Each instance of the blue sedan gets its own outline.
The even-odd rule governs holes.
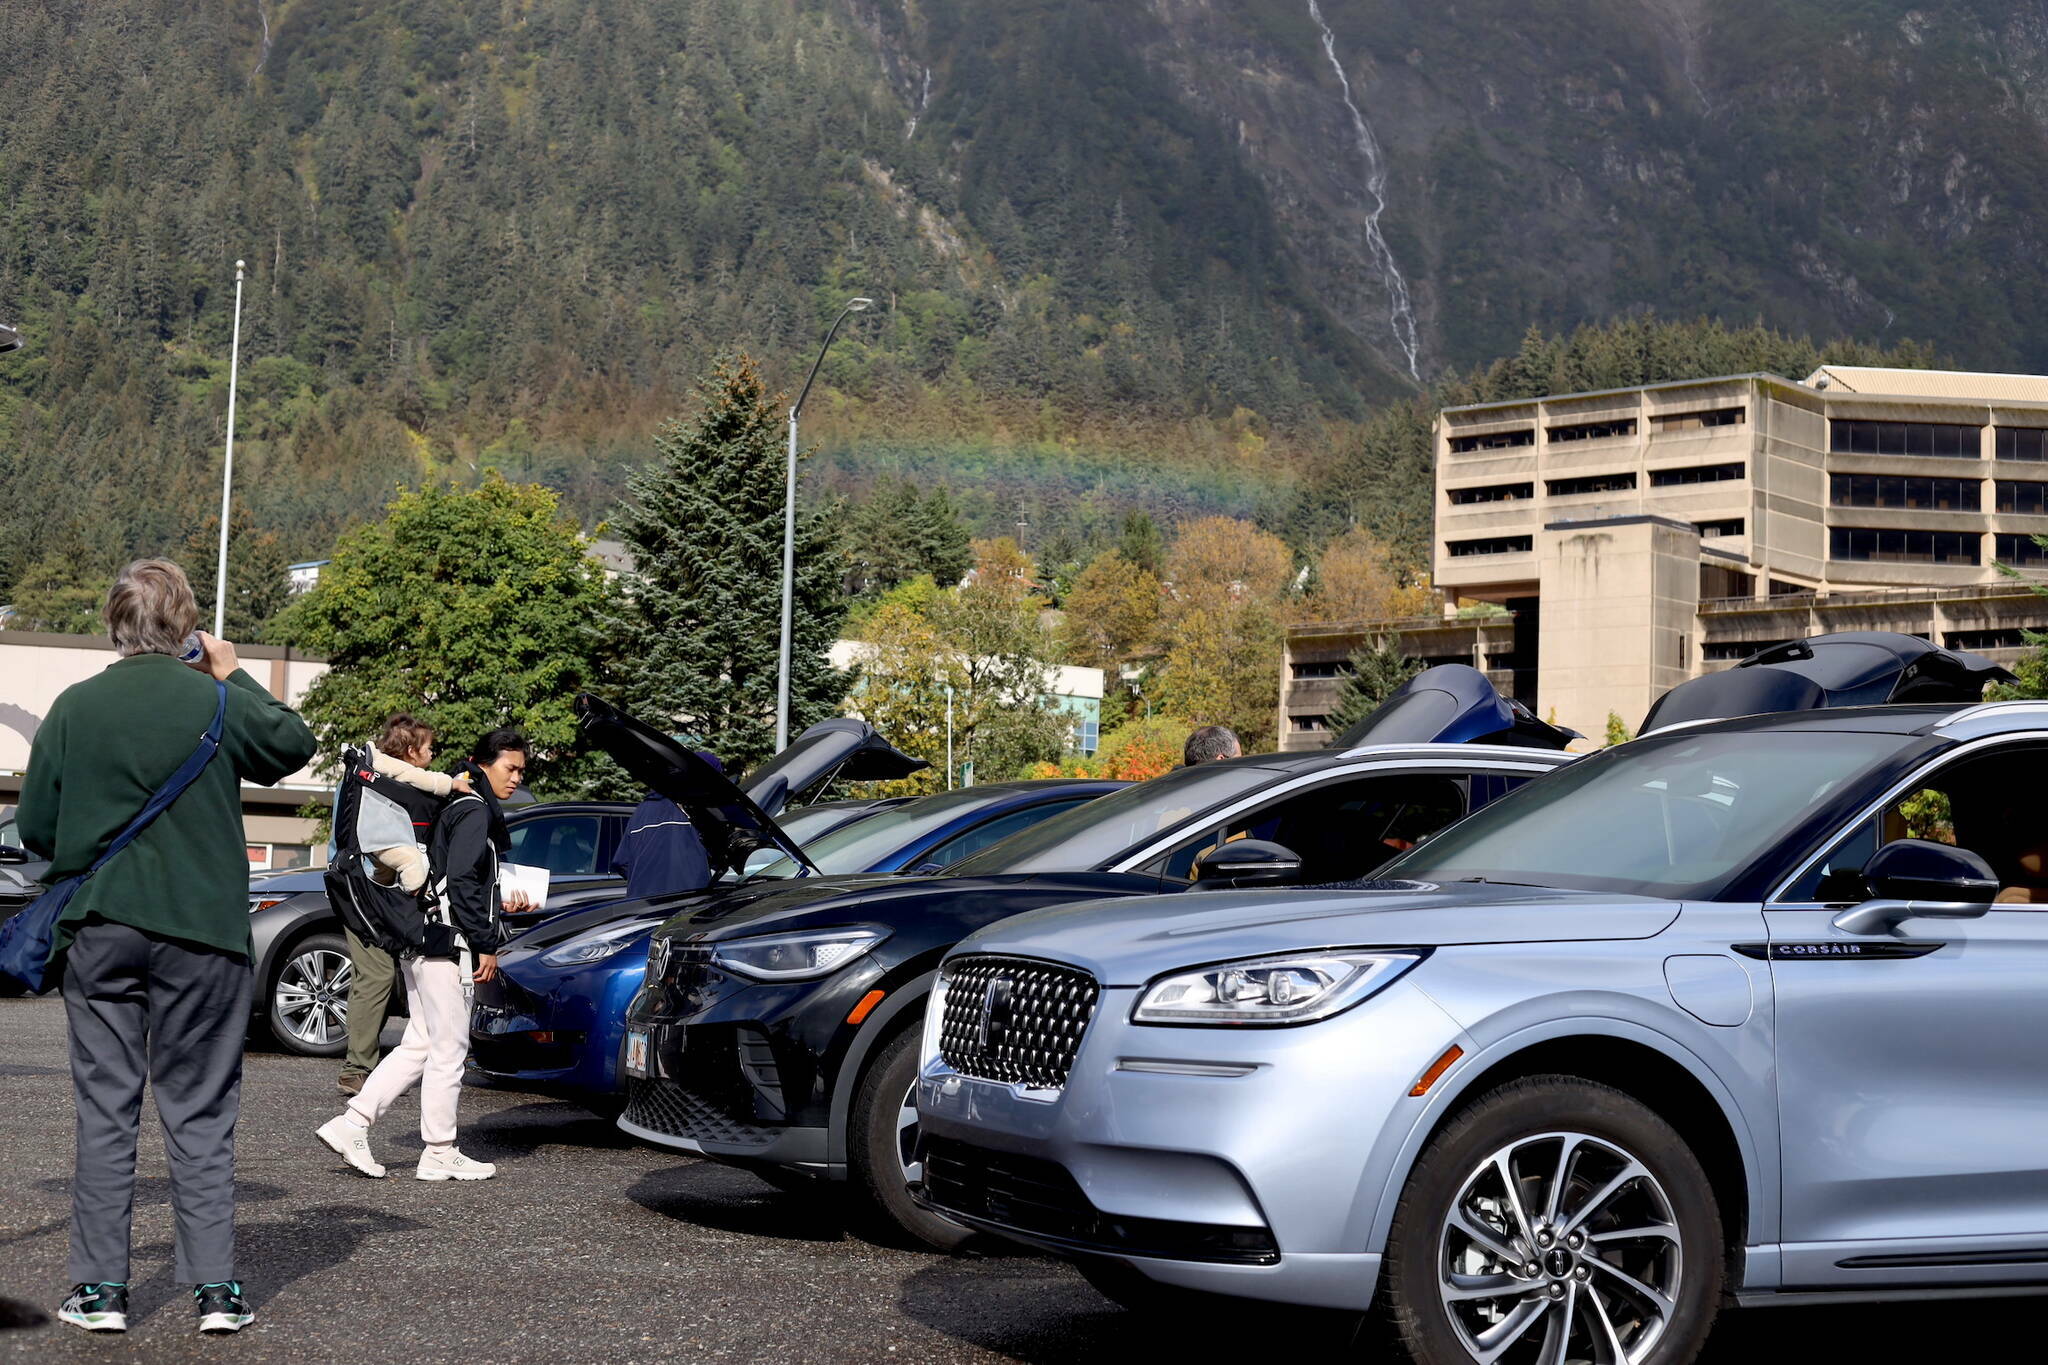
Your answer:
[[[692,898],[717,895],[735,883],[727,881],[704,892],[600,905],[561,916],[515,939],[500,952],[498,977],[477,987],[471,1025],[471,1074],[476,1080],[576,1098],[602,1111],[620,1107],[624,1009],[642,984],[650,932]],[[827,803],[790,814],[779,825],[823,874],[935,871],[1039,822],[1125,785],[1119,782],[1054,780],[993,784],[904,801]],[[807,872],[786,856],[764,862],[758,854],[746,880],[797,877]]]

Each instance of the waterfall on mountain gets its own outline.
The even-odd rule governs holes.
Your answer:
[[[1366,168],[1365,191],[1369,201],[1365,212],[1364,233],[1368,249],[1389,295],[1390,321],[1394,335],[1404,354],[1410,375],[1419,381],[1419,335],[1408,286],[1381,229],[1380,220],[1386,208],[1387,175],[1383,150],[1354,98],[1351,84],[1336,51],[1335,37],[1316,0],[1307,0],[1309,14],[1321,30],[1324,54],[1340,83],[1343,102],[1351,118],[1356,142]]]

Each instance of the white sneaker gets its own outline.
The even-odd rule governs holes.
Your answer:
[[[388,1168],[374,1160],[367,1137],[367,1129],[352,1122],[344,1115],[335,1117],[316,1131],[316,1136],[352,1167],[364,1175],[374,1178],[384,1178]]]
[[[424,1149],[416,1171],[416,1179],[434,1181],[457,1180],[486,1180],[495,1176],[495,1164],[473,1161],[451,1145],[446,1147],[429,1147]]]

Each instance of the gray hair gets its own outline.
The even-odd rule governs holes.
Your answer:
[[[115,650],[123,657],[152,652],[177,656],[183,653],[185,638],[197,628],[200,613],[186,573],[175,563],[164,559],[143,559],[131,563],[120,572],[109,591],[102,614]]]
[[[1218,725],[1209,725],[1198,729],[1189,737],[1184,750],[1184,764],[1191,767],[1206,762],[1236,757],[1241,755],[1240,741],[1231,729]]]

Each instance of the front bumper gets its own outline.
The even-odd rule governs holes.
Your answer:
[[[671,968],[670,979],[640,992],[626,1013],[626,1030],[646,1034],[647,1076],[625,1075],[628,1103],[618,1127],[628,1134],[657,1145],[740,1164],[793,1166],[836,1176],[842,1172],[830,1149],[833,1081],[857,1028],[845,1022],[848,1013],[884,974],[879,963],[863,961],[819,981],[757,983],[697,962]]]
[[[533,953],[501,955],[499,975],[475,988],[470,1022],[471,1076],[486,1083],[528,1088],[543,1093],[612,1095],[623,1089],[621,1063],[626,1008],[644,978],[645,958],[642,952],[631,951],[571,971],[544,967]]]
[[[928,1032],[919,1088],[920,1123],[931,1172],[920,1196],[929,1206],[977,1227],[1069,1255],[1113,1256],[1161,1283],[1277,1302],[1360,1310],[1370,1306],[1381,1256],[1371,1233],[1400,1148],[1427,1101],[1408,1095],[1423,1072],[1461,1037],[1456,1023],[1419,990],[1397,981],[1382,994],[1332,1019],[1289,1029],[1134,1026],[1135,988],[1103,988],[1063,1089],[1040,1090],[958,1074],[944,1062]]]

